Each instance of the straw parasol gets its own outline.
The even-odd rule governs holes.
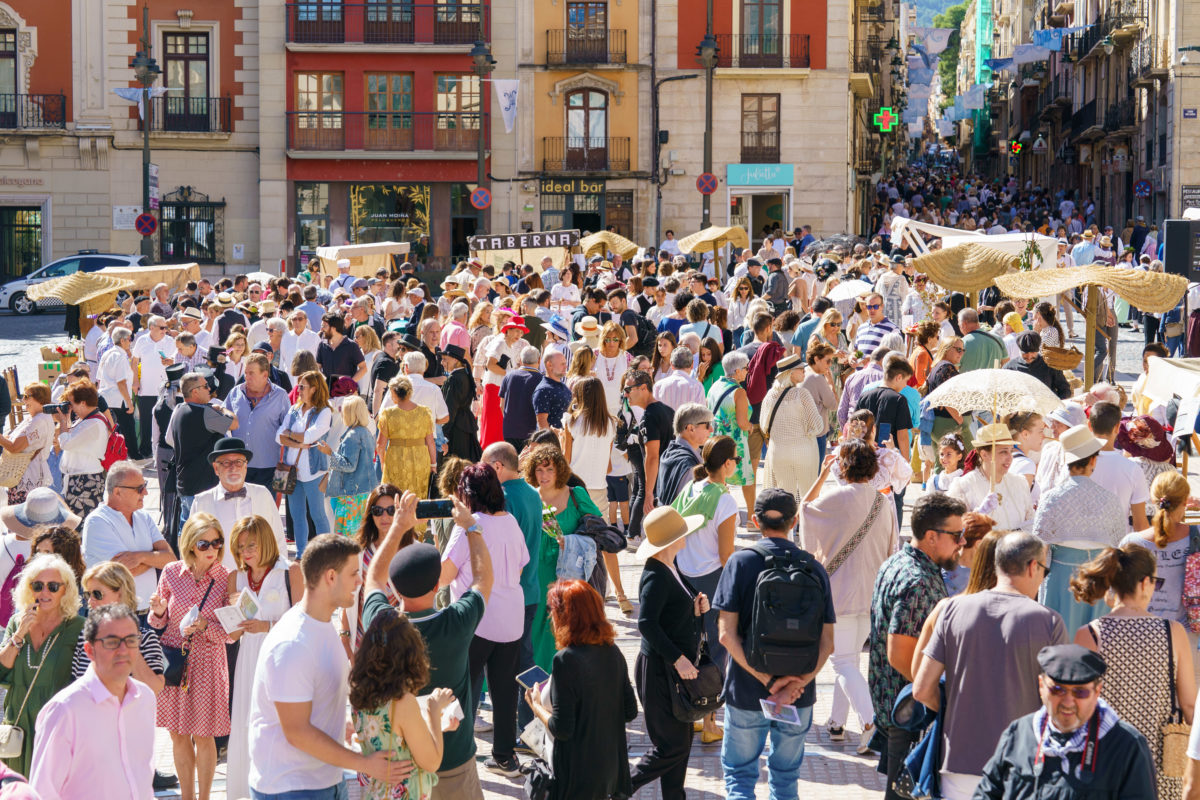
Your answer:
[[[967,293],[981,290],[993,284],[997,277],[1017,267],[1020,257],[983,244],[972,242],[930,252],[915,259],[914,268],[919,272],[926,273],[933,282],[946,290]],[[1042,296],[1037,294],[1016,296]]]
[[[639,247],[636,243],[612,231],[601,231],[581,238],[578,246],[586,259],[594,253],[605,257],[610,252],[621,255],[623,259],[631,259],[636,253]]]
[[[1010,297],[1043,297],[1056,295],[1077,287],[1094,285],[1109,289],[1133,306],[1144,311],[1155,313],[1165,312],[1174,308],[1187,290],[1188,282],[1184,276],[1123,268],[1117,268],[1098,263],[1087,265],[1058,269],[1017,272],[996,277],[995,284]]]
[[[131,289],[136,283],[130,279],[103,275],[98,273],[77,272],[67,276],[49,280],[29,288],[27,295],[34,301],[55,298],[67,305],[75,305],[84,306],[89,304],[105,306],[110,306],[119,291]]]
[[[971,411],[990,411],[996,419],[1015,412],[1032,411],[1045,415],[1061,406],[1061,400],[1039,380],[1027,374],[1005,369],[979,369],[957,375],[938,387],[925,398],[931,407],[941,407],[952,408],[960,413]]]
[[[729,245],[741,248],[748,248],[750,244],[750,239],[742,226],[721,227],[711,226],[677,241],[681,253],[704,252],[713,251],[716,278],[721,279],[720,260],[718,254],[719,248]]]

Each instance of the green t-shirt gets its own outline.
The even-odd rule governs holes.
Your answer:
[[[508,512],[515,518],[522,532],[529,554],[529,561],[522,570],[520,580],[526,606],[535,605],[539,602],[539,560],[542,535],[542,501],[538,491],[521,479],[512,479],[502,484]]]
[[[444,752],[439,772],[455,768],[474,758],[476,749],[472,722],[478,692],[472,692],[468,656],[470,644],[484,612],[485,600],[473,588],[445,609],[411,613],[407,615],[425,639],[431,667],[429,683],[418,693],[425,696],[437,688],[450,688],[461,705],[465,718],[454,732],[444,733]],[[375,615],[390,606],[384,593],[374,589],[364,599],[362,617],[364,629],[369,626]]]

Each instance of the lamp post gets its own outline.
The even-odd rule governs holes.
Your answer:
[[[148,17],[148,7],[143,6],[143,34],[140,40],[142,49],[138,51],[130,64],[136,79],[142,85],[143,135],[142,162],[142,213],[150,213],[150,133],[152,121],[152,109],[150,101],[150,87],[161,73],[160,68],[150,54],[150,47]],[[153,259],[153,247],[152,236],[142,236],[141,254]]]
[[[714,69],[717,62],[718,48],[713,31],[713,0],[707,0],[707,19],[705,36],[697,47],[697,56],[706,73],[705,78],[705,118],[703,168],[705,173],[712,173],[713,95],[713,85]],[[705,193],[702,197],[702,217],[700,227],[701,231],[711,225],[711,195]]]
[[[485,164],[484,99],[486,92],[485,83],[488,75],[494,70],[496,62],[491,53],[489,45],[482,40],[482,28],[481,39],[476,41],[470,52],[471,57],[474,63],[474,69],[479,78],[479,104],[480,114],[477,141],[477,187],[484,188],[487,181]],[[476,230],[477,236],[487,233],[485,220],[486,216],[485,209],[477,209],[478,215]]]

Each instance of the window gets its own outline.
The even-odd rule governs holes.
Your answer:
[[[42,244],[41,207],[0,207],[0,277],[13,278],[27,274],[38,267],[42,262]]]
[[[351,184],[350,189],[350,229],[351,241],[355,244],[388,241],[417,242],[421,236],[428,236],[430,232],[429,215],[431,200],[431,184]]]
[[[566,152],[566,169],[606,169],[608,157],[607,146],[607,93],[592,88],[569,93],[566,98],[567,117],[566,122],[567,133]]]
[[[162,222],[161,233],[162,260],[172,263],[195,262],[209,264],[224,263],[223,236],[223,222],[224,202],[210,202],[207,195],[189,190],[185,187],[178,192],[169,194],[163,198],[160,210]]]
[[[436,105],[437,115],[434,140],[434,150],[474,150],[477,146],[481,117],[479,78],[475,75],[441,74],[435,76],[436,84]]]
[[[17,64],[16,29],[0,29],[0,127],[17,127]]]
[[[741,150],[741,162],[746,163],[778,163],[780,159],[779,130],[779,110],[780,94],[742,94]]]
[[[782,66],[782,25],[783,17],[782,0],[742,0],[742,31],[737,54],[740,66]]]
[[[343,75],[339,73],[314,73],[296,73],[296,85],[295,146],[305,149],[325,149],[338,150],[344,148],[343,99]]]
[[[367,73],[366,78],[366,95],[367,125],[365,149],[413,150],[413,129],[414,125],[412,89],[413,77],[411,73]]]
[[[329,184],[299,182],[295,183],[296,206],[296,245],[301,265],[306,265],[315,254],[316,248],[328,244],[329,214]]]
[[[608,54],[607,31],[607,2],[584,1],[567,3],[567,49],[566,56],[568,63],[606,63]]]
[[[162,110],[164,129],[172,131],[206,131],[220,129],[212,124],[209,93],[209,37],[207,33],[165,33],[164,38],[164,81],[167,92],[156,111]]]

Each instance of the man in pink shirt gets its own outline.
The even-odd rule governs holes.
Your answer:
[[[450,319],[442,330],[439,345],[439,349],[443,351],[450,344],[456,345],[469,352],[471,348],[471,340],[469,332],[466,327],[466,323],[470,309],[465,303],[455,302],[450,309]]]
[[[152,689],[131,677],[134,655],[140,644],[140,631],[133,611],[120,604],[111,604],[92,611],[83,629],[85,651],[92,663],[82,677],[55,695],[41,710],[37,718],[30,782],[43,800],[64,800],[86,797],[90,800],[144,800],[155,795],[152,789],[156,702]]]

